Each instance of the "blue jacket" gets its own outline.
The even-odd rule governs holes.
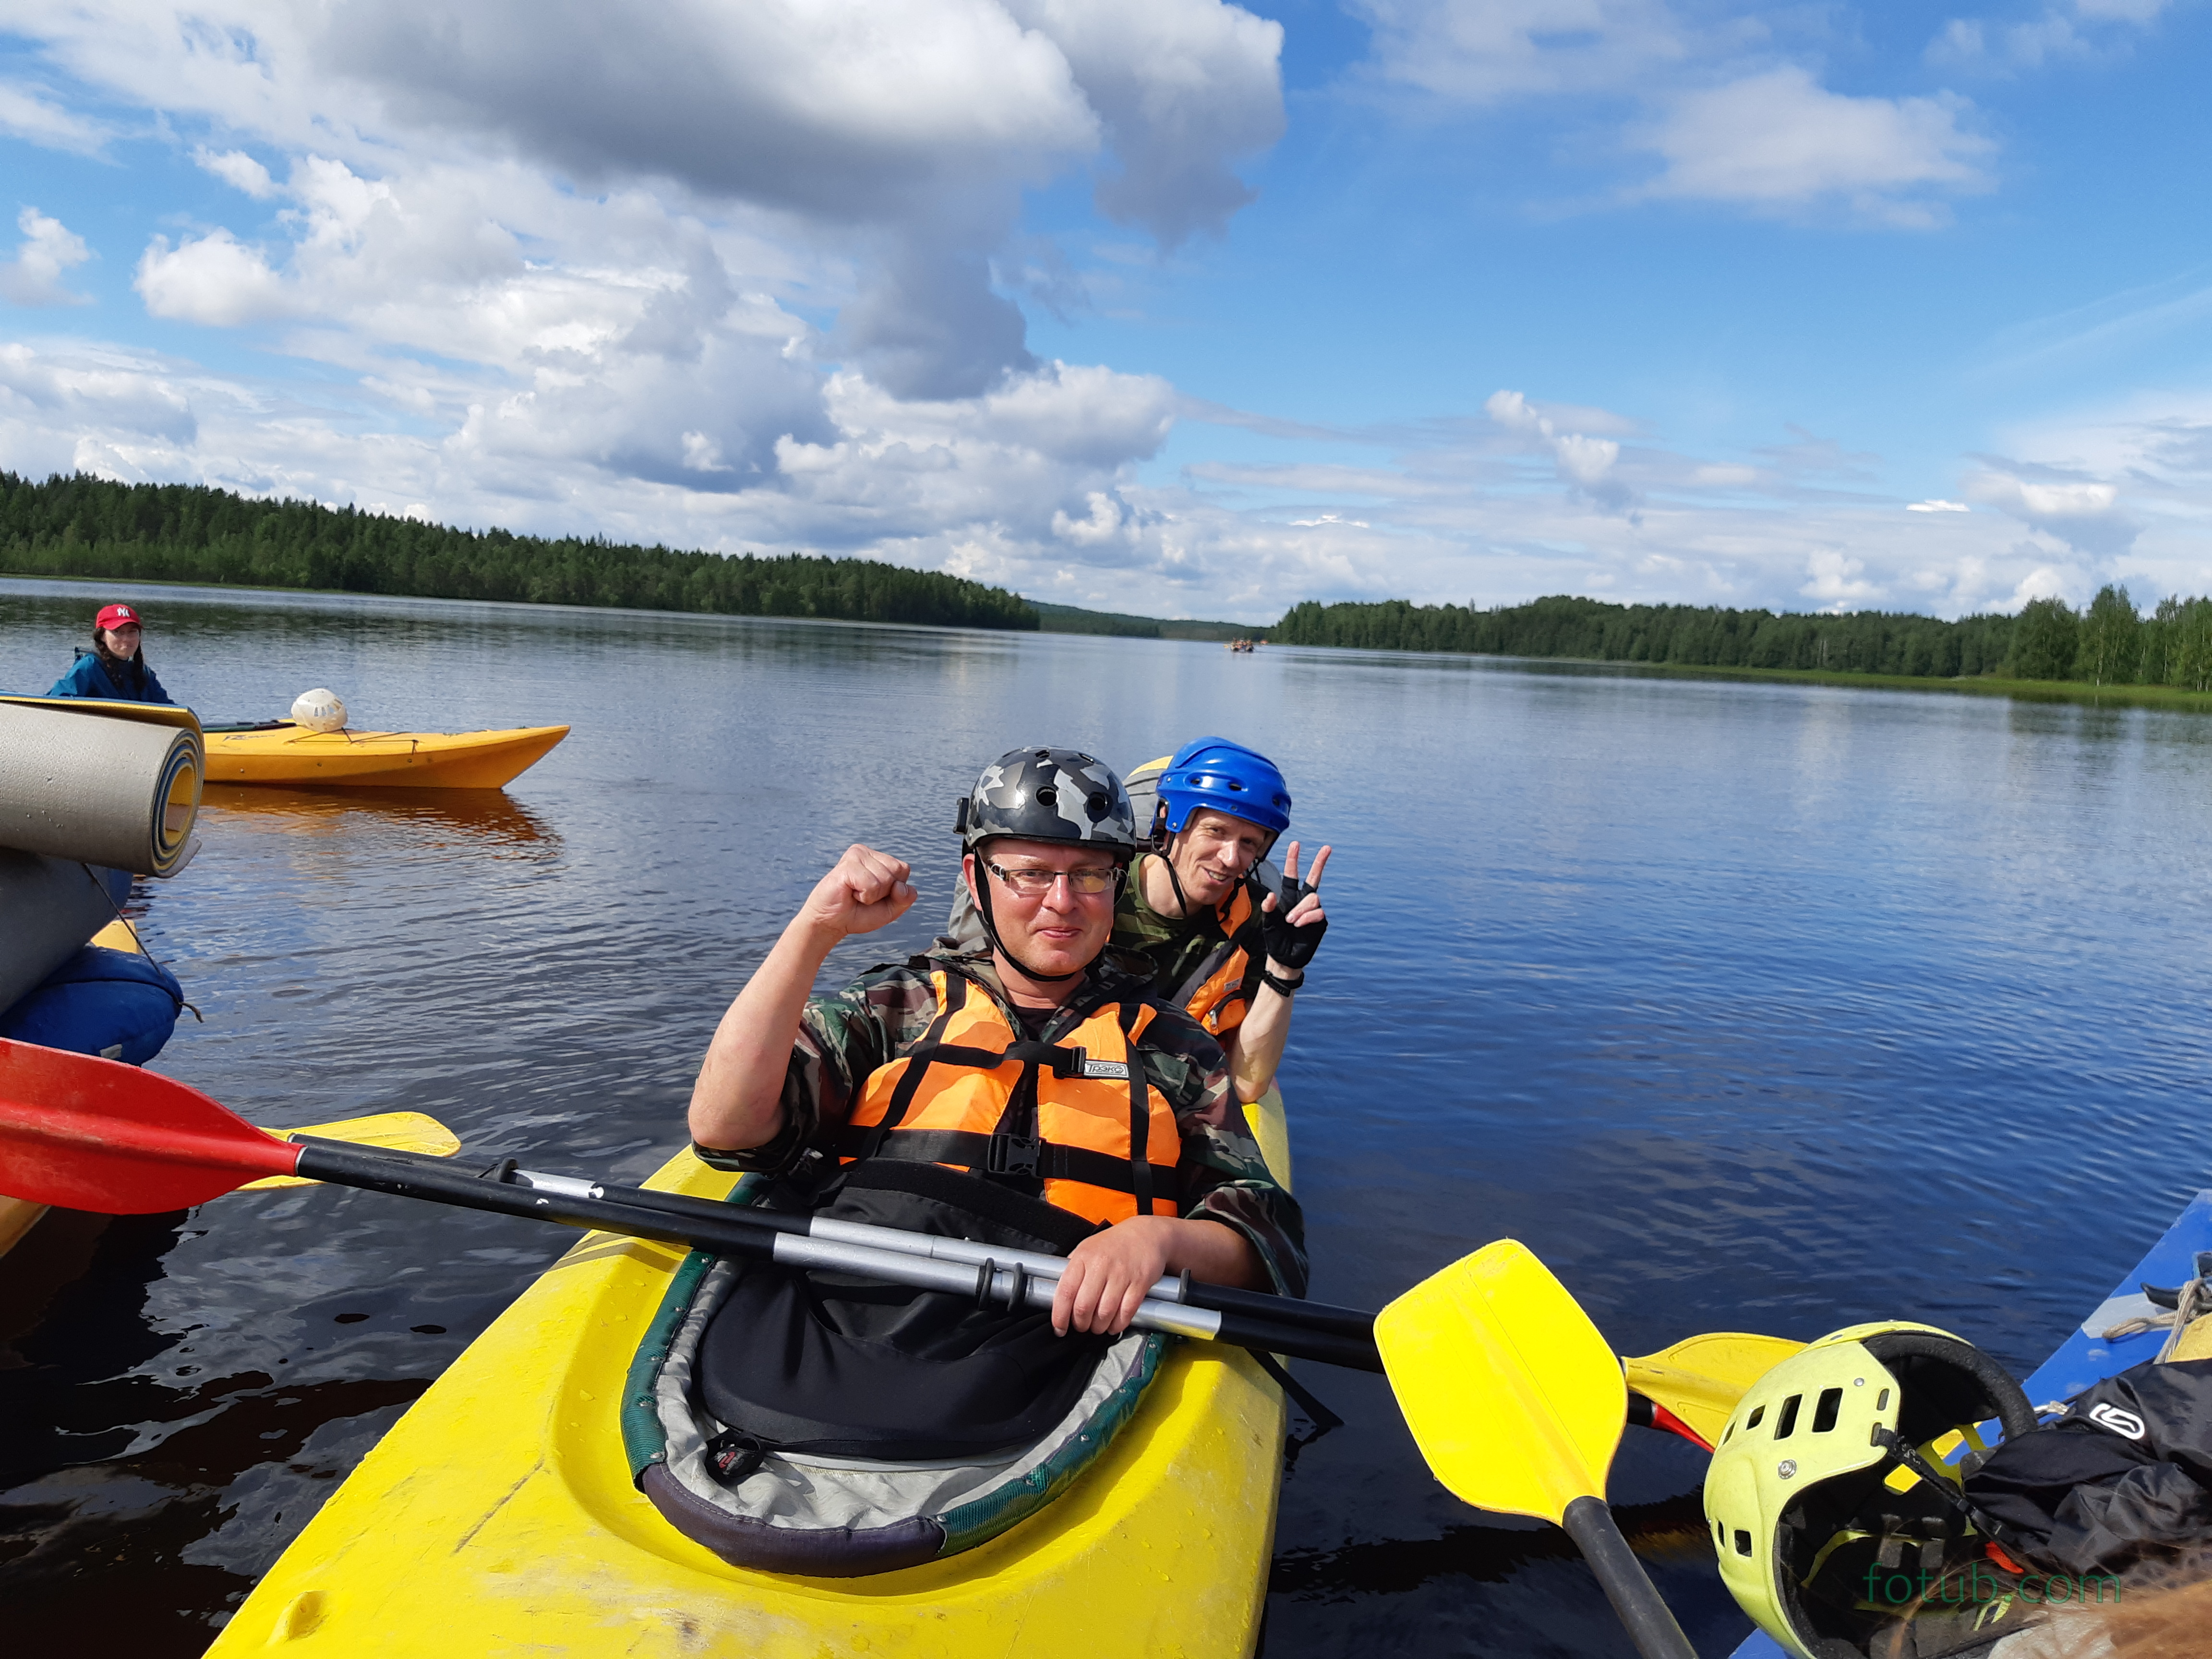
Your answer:
[[[54,697],[81,697],[112,701],[131,701],[174,705],[153,672],[136,658],[108,665],[94,652],[82,651],[70,672],[57,681],[46,695]]]

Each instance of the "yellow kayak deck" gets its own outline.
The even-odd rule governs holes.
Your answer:
[[[556,746],[571,729],[567,726],[501,729],[460,733],[358,732],[319,732],[289,724],[263,729],[204,733],[209,783],[323,787],[336,785],[414,787],[501,788]]]
[[[684,1249],[595,1233],[586,1237],[475,1341],[367,1457],[259,1583],[210,1650],[211,1659],[281,1651],[390,1659],[623,1655],[639,1659],[808,1659],[860,1654],[958,1659],[1052,1654],[1239,1659],[1256,1641],[1275,1519],[1285,1412],[1279,1391],[1242,1349],[1196,1342],[1174,1345],[1136,1415],[1099,1461],[1045,1510],[979,1548],[911,1569],[858,1579],[805,1580],[733,1567],[674,1529],[634,1486],[618,1421],[626,1375]],[[686,1149],[647,1184],[702,1196],[723,1196],[733,1178],[702,1166]],[[1279,1097],[1272,1093],[1250,1113],[1288,1177]]]

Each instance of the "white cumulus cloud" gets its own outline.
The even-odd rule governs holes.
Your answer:
[[[156,236],[141,258],[135,283],[149,312],[155,316],[222,326],[282,315],[288,307],[282,283],[260,251],[242,244],[225,228],[198,238],[188,238],[172,248],[166,236]]]
[[[18,214],[17,224],[24,237],[13,259],[0,264],[0,297],[17,306],[34,307],[87,304],[88,297],[68,290],[63,281],[65,273],[92,257],[85,241],[57,220],[28,205]]]
[[[1899,225],[1923,226],[1941,222],[1941,196],[1989,187],[1984,164],[1995,146],[1960,125],[1972,107],[1955,94],[1897,99],[1848,96],[1827,91],[1801,67],[1786,66],[1683,95],[1640,138],[1666,162],[1663,173],[1643,188],[1645,195],[1733,202],[1765,210],[1793,210],[1820,202],[1838,202],[1869,218]]]
[[[1661,0],[1355,0],[1354,8],[1374,28],[1376,67],[1386,77],[1453,100],[1482,106],[1537,95],[1615,92],[1689,60],[1698,49],[1698,32]]]
[[[2109,58],[2124,53],[2134,42],[2133,31],[2149,29],[2166,9],[2171,0],[2060,0],[2033,17],[2010,21],[1960,18],[1948,20],[1929,44],[1924,55],[1932,64],[1960,69],[2003,71],[2031,71],[2060,60]]]
[[[266,199],[276,194],[276,185],[263,162],[240,150],[215,151],[204,144],[194,147],[193,161],[206,171],[254,199]]]
[[[1968,478],[1966,491],[1972,500],[1989,505],[2091,556],[2110,557],[2128,550],[2140,529],[2121,507],[2118,489],[2110,482],[2066,475],[2052,468],[2038,469],[2024,477],[2021,470],[1990,468]]]
[[[1812,554],[1807,562],[1808,580],[1798,592],[1814,601],[1819,609],[1838,613],[1862,607],[1881,596],[1880,586],[1864,579],[1865,562],[1834,550],[1823,550]]]
[[[1580,432],[1561,430],[1552,412],[1530,403],[1522,392],[1501,389],[1485,401],[1485,411],[1496,424],[1510,431],[1525,434],[1540,441],[1552,453],[1558,477],[1607,511],[1626,512],[1636,501],[1635,491],[1613,474],[1622,450],[1615,439],[1593,437]]]

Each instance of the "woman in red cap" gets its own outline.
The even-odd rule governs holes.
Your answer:
[[[118,603],[101,609],[96,617],[91,652],[81,649],[72,669],[53,685],[47,696],[172,704],[171,699],[142,656],[142,621],[133,607]]]

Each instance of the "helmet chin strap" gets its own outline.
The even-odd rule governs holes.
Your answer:
[[[981,860],[977,857],[977,867],[980,877],[975,889],[979,915],[986,934],[994,950],[1026,977],[1040,982],[1059,982],[1079,977],[1091,965],[1088,963],[1072,971],[1054,974],[1036,970],[1020,960],[1004,942],[996,926],[991,899],[992,879],[988,872],[981,869]]]
[[[1162,854],[1163,862],[1168,874],[1182,919],[1188,919],[1191,913],[1191,905],[1181,884],[1174,863],[1173,842],[1171,838],[1167,850]]]

